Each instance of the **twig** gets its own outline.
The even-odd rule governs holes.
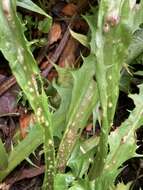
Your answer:
[[[47,57],[49,58],[48,61],[51,60],[50,62],[56,63],[58,60],[62,52],[63,51],[68,40],[70,35],[69,29],[68,27],[62,39],[59,44],[59,45],[55,51],[52,57],[51,58]],[[42,76],[46,77],[51,69],[53,68],[53,66],[51,63],[50,66],[44,70],[43,69]]]
[[[3,82],[2,83],[0,86],[0,96],[3,94],[10,88],[15,84],[16,84],[16,80],[14,76],[12,76],[10,77],[6,80]]]

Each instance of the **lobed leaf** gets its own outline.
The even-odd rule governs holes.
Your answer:
[[[94,81],[93,82],[94,68],[94,56],[90,56],[86,58],[84,58],[84,63],[83,65],[78,71],[72,72],[73,80],[73,85],[72,96],[69,109],[66,116],[66,127],[64,135],[60,144],[59,150],[57,156],[57,166],[58,170],[63,172],[66,166],[67,162],[76,143],[79,138],[81,133],[84,128],[88,118],[92,112],[93,106],[94,108],[97,102],[97,95],[98,93],[96,89],[96,85]]]
[[[36,119],[38,124],[42,127],[44,131],[43,136],[44,140],[45,164],[46,162],[44,184],[43,190],[49,187],[49,189],[53,189],[54,181],[54,150],[53,137],[51,129],[52,127],[51,114],[49,111],[47,97],[44,91],[42,82],[37,64],[28,46],[27,47],[27,42],[24,36],[21,24],[17,16],[16,11],[16,1],[14,0],[13,1],[7,0],[5,5],[5,1],[0,1],[0,25],[1,23],[0,32],[0,49],[5,57],[9,62],[12,71],[18,83],[27,97],[35,113]],[[10,167],[16,166],[17,163],[27,154],[26,150],[22,152],[19,160],[14,163],[10,162],[11,166]],[[34,143],[31,147],[35,147]],[[50,164],[48,163],[50,159]]]
[[[43,143],[43,130],[37,125],[38,126],[34,126],[26,138],[19,143],[10,153],[11,154],[7,155],[7,159],[5,158],[5,162],[7,161],[8,163],[8,165],[6,169],[5,167],[3,171],[0,171],[0,181],[2,181],[14,168],[30,155],[39,145]],[[5,155],[4,153],[3,156]]]
[[[100,2],[99,7],[97,22],[97,24],[93,22],[93,18],[95,18],[95,13],[91,16],[86,17],[91,31],[91,52],[96,56],[95,72],[99,94],[100,102],[103,114],[101,131],[100,138],[99,147],[93,167],[90,171],[90,176],[92,180],[97,176],[102,176],[103,166],[107,157],[108,147],[108,134],[110,130],[112,125],[119,93],[119,89],[120,73],[122,68],[124,64],[127,60],[128,49],[132,39],[132,35],[135,30],[143,20],[143,16],[141,12],[142,2],[140,4],[140,9],[135,9],[136,1],[124,0],[110,1],[106,1],[104,0]],[[139,20],[136,18],[139,17]]]
[[[137,147],[135,133],[136,129],[143,125],[143,116],[142,118],[143,112],[143,85],[141,85],[140,88],[140,94],[130,95],[134,101],[136,107],[135,108],[130,114],[129,118],[124,122],[121,125],[121,126],[111,133],[108,139],[109,143],[109,147],[110,147],[108,156],[107,157],[103,171],[102,177],[98,177],[100,178],[95,182],[101,186],[101,188],[105,188],[107,186],[112,186],[113,183],[116,178],[122,169],[120,168],[122,164],[123,163],[127,160],[135,156],[135,151]]]

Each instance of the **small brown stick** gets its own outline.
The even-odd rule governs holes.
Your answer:
[[[68,40],[70,35],[69,28],[70,27],[72,27],[73,22],[75,18],[75,16],[73,16],[70,22],[68,27],[63,36],[63,37],[60,42],[54,53],[50,59],[52,60],[52,62],[56,63],[58,60],[62,52],[65,47],[66,44]],[[48,43],[47,46],[42,47],[36,60],[37,60],[38,63],[40,64],[40,63],[46,55],[48,51],[49,47]]]
[[[11,177],[6,179],[5,182],[5,184],[12,186],[14,183],[24,179],[29,179],[37,176],[43,174],[45,170],[45,166],[43,165],[37,168],[32,168],[20,170],[20,171],[15,173],[15,175]]]
[[[56,63],[58,60],[65,47],[66,44],[70,36],[69,28],[67,28],[66,32],[65,32],[63,37],[55,51],[52,57],[50,59],[48,56],[47,60],[48,58],[48,62],[50,60],[50,63],[52,62],[53,63]],[[51,64],[49,64],[51,65],[50,66],[43,70],[42,75],[42,76],[46,77],[50,71],[53,67],[53,65]]]
[[[16,80],[14,76],[11,76],[3,82],[2,83],[0,86],[0,96],[4,93],[15,84],[16,84]]]

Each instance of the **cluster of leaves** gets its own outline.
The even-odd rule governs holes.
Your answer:
[[[61,98],[60,108],[53,113],[49,112],[49,106],[47,97],[44,91],[42,82],[37,65],[32,55],[27,41],[24,36],[21,24],[17,16],[16,7],[16,1],[5,0],[0,2],[0,49],[8,61],[12,71],[18,83],[25,94],[35,114],[35,127],[30,131],[28,136],[17,145],[11,151],[8,156],[5,150],[2,142],[0,142],[0,179],[1,181],[24,159],[30,155],[40,144],[44,143],[45,163],[45,176],[43,189],[55,190],[62,189],[69,189],[71,190],[82,189],[96,190],[105,189],[126,188],[122,185],[115,188],[114,182],[121,170],[119,167],[128,159],[134,156],[139,156],[135,153],[136,147],[135,130],[143,124],[143,85],[139,86],[140,93],[129,96],[134,100],[135,108],[130,114],[129,118],[125,122],[121,124],[121,127],[109,134],[112,126],[119,94],[119,86],[122,76],[122,70],[125,64],[131,62],[142,53],[140,44],[131,43],[133,33],[137,30],[143,19],[142,11],[143,5],[143,1],[140,2],[138,10],[136,7],[136,1],[128,0],[101,0],[97,11],[93,8],[91,15],[86,15],[85,18],[90,27],[89,39],[90,55],[83,59],[83,65],[78,70],[68,70],[55,66],[59,75],[59,80],[57,84],[53,84]],[[92,113],[99,105],[102,113],[99,117],[101,122],[101,128],[100,137],[82,138],[82,133]],[[61,140],[56,153],[54,143],[54,137],[57,137]],[[21,6],[29,5],[31,1],[21,0],[17,4]],[[44,14],[49,20],[51,24],[51,18],[39,8],[38,12]],[[33,5],[33,11],[37,10],[37,6]],[[88,41],[84,35],[84,45]],[[65,173],[67,165],[71,169]],[[71,33],[76,37],[77,34]],[[62,82],[63,77],[66,81]]]

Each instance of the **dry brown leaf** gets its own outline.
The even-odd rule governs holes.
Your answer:
[[[44,174],[45,166],[43,165],[39,166],[41,167],[35,168],[36,167],[27,169],[21,169],[21,170],[17,172],[16,170],[15,174],[11,177],[9,175],[9,178],[7,178],[5,183],[7,183],[4,185],[11,186],[15,183],[21,180],[26,179],[32,178],[42,174],[43,172]]]
[[[7,91],[0,96],[0,115],[1,117],[5,115],[5,116],[7,115],[11,115],[15,113],[16,113],[17,105],[17,99],[18,89],[19,89],[17,85],[14,85],[14,86],[8,89],[7,90]]]
[[[10,185],[8,185],[5,183],[1,183],[0,186],[0,190],[9,190],[10,189]]]
[[[34,115],[32,114],[24,114],[26,115],[22,115],[19,119],[20,127],[20,131],[22,138],[25,138],[28,132],[28,128],[30,125],[31,124],[35,123],[34,122]]]
[[[55,78],[57,77],[57,71],[53,70],[53,71],[49,73],[47,78],[48,78],[49,81],[51,81]]]
[[[71,3],[70,3],[66,5],[65,5],[63,9],[62,8],[62,13],[66,16],[72,16],[77,13],[77,6],[75,4]]]
[[[64,50],[62,55],[61,56],[59,61],[59,65],[62,67],[66,67],[67,65],[69,66],[73,66],[75,62],[76,58],[76,51],[78,47],[78,42],[71,37],[70,38]]]
[[[49,34],[48,38],[49,42],[48,40],[49,45],[50,45],[56,42],[61,39],[61,32],[62,34],[61,25],[58,23],[54,23],[51,28]]]

